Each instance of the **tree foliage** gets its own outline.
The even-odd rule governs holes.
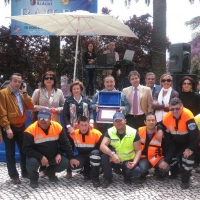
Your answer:
[[[24,79],[28,81],[34,88],[41,79],[41,76],[48,67],[48,56],[46,51],[45,53],[45,47],[49,45],[48,37],[24,36],[16,36],[10,35],[10,28],[7,28],[3,26],[0,29],[0,75],[3,75],[4,79],[8,79],[12,72],[18,72],[22,74]]]
[[[194,31],[192,35],[193,38],[195,38],[199,36],[200,34],[200,29],[199,31],[200,25],[200,16],[198,16],[191,19],[191,20],[186,22],[185,24],[186,26],[190,26],[191,30],[193,30]]]

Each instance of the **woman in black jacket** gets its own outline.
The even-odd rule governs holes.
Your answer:
[[[95,65],[95,61],[96,55],[94,51],[94,45],[91,43],[90,42],[87,46],[87,50],[84,54],[83,56],[84,66],[84,72],[86,84],[86,96],[88,97],[89,95],[92,96],[94,95],[94,89],[96,78],[96,69],[94,68],[85,68],[86,65]]]
[[[179,98],[180,98],[182,102],[184,107],[190,110],[193,114],[195,116],[200,113],[200,97],[195,91],[196,89],[194,79],[188,76],[184,76],[180,83],[180,89]]]

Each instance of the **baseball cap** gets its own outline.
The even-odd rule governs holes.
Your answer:
[[[113,121],[120,120],[126,119],[125,118],[125,116],[120,112],[116,112],[113,117]]]
[[[50,118],[51,114],[50,110],[46,108],[42,108],[38,113],[38,118],[43,118],[47,119]]]

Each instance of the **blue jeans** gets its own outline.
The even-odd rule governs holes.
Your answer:
[[[139,162],[139,166],[141,170],[142,175],[147,175],[148,173],[148,171],[151,167],[152,169],[152,166],[150,162],[149,162],[147,158],[141,158]],[[160,163],[164,161],[164,158],[162,158],[162,160],[161,158],[155,166],[155,170],[157,174],[164,175],[164,174],[169,172],[170,168],[169,164],[166,169],[159,168]]]
[[[130,177],[139,178],[141,174],[140,169],[138,166],[138,165],[131,169],[129,169],[127,168],[125,163],[122,163],[116,164],[112,162],[110,162],[110,156],[106,155],[107,154],[102,154],[102,166],[104,173],[103,177],[106,179],[111,180],[113,177],[112,172],[112,168],[117,169],[122,169],[123,175],[125,177]]]
[[[28,157],[26,161],[26,166],[30,176],[30,180],[33,181],[37,181],[39,178],[38,168],[41,166],[41,162],[37,159],[33,157]],[[59,164],[55,164],[55,163],[51,165],[51,163],[48,164],[50,164],[45,170],[51,171],[53,175],[54,174],[55,176],[55,172],[59,172],[63,171],[68,168],[69,168],[70,165],[69,162],[68,158],[64,157],[66,156],[62,156],[61,161]]]
[[[6,156],[8,173],[11,179],[12,178],[18,178],[19,176],[19,175],[16,168],[15,153],[15,144],[16,142],[19,150],[20,158],[20,162],[21,174],[23,175],[27,175],[26,164],[26,157],[24,153],[22,151],[23,140],[25,127],[23,124],[23,126],[18,128],[18,127],[11,126],[12,132],[13,130],[13,135],[14,135],[12,139],[8,138],[5,130],[3,130],[3,138],[5,145]]]
[[[94,69],[84,69],[84,72],[86,84],[86,95],[94,95],[94,89],[96,78],[96,70]]]

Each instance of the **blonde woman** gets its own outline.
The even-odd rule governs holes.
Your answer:
[[[154,96],[153,99],[152,109],[155,111],[155,115],[156,115],[157,122],[161,121],[164,116],[168,111],[169,113],[169,102],[172,98],[177,97],[179,96],[178,92],[173,89],[172,86],[172,80],[173,82],[172,76],[171,76],[168,74],[162,74],[160,78],[160,83],[161,87],[160,91],[157,91]]]

